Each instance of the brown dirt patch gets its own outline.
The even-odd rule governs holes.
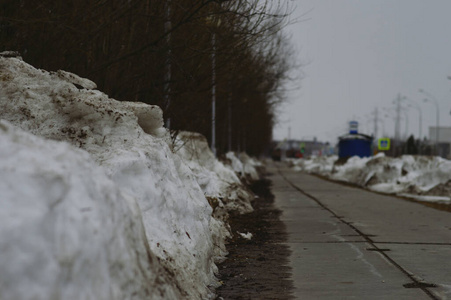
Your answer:
[[[229,253],[227,260],[219,265],[219,279],[224,283],[217,291],[218,299],[295,299],[292,295],[293,285],[291,277],[291,269],[288,265],[290,250],[286,244],[287,236],[285,224],[279,218],[281,211],[276,209],[273,204],[274,198],[270,190],[271,181],[264,179],[253,183],[251,188],[255,194],[259,196],[252,204],[254,208],[254,212],[242,215],[230,215],[230,225],[234,236],[229,242],[227,246]],[[245,233],[249,232],[254,235],[251,240],[244,239],[237,232]]]

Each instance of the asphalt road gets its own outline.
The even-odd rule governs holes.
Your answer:
[[[327,181],[311,175],[292,171],[282,164],[268,166],[276,207],[282,210],[281,219],[286,225],[288,233],[288,244],[291,251],[289,263],[293,273],[294,289],[294,296],[299,299],[451,299],[451,216],[449,212],[441,211],[395,197],[377,194],[361,189]]]

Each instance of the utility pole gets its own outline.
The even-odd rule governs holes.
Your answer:
[[[288,142],[291,138],[291,124],[288,128]]]
[[[164,79],[164,93],[165,105],[164,107],[165,113],[168,113],[170,105],[170,94],[171,90],[170,83],[172,76],[172,71],[171,58],[172,54],[171,45],[171,35],[172,25],[170,16],[171,12],[171,0],[166,0],[164,6],[165,14],[165,18],[164,29],[166,36],[166,43],[167,51],[165,64]],[[169,130],[171,125],[170,122],[170,118],[171,117],[167,116],[166,126]]]
[[[213,28],[212,41],[212,53],[211,57],[212,65],[212,102],[211,106],[212,112],[211,127],[211,148],[214,155],[216,158],[216,102],[216,35],[215,28]]]
[[[377,107],[375,108],[374,117],[374,138],[377,139],[378,135],[378,129],[379,115],[379,111]]]
[[[217,153],[216,144],[216,87],[217,83],[216,76],[216,55],[217,53],[216,48],[217,44],[216,37],[216,32],[221,23],[221,19],[214,16],[214,15],[207,18],[207,24],[209,24],[212,30],[211,35],[212,52],[211,53],[211,71],[212,75],[211,78],[212,82],[211,97],[211,108],[212,112],[211,117],[211,150],[216,158]]]
[[[421,142],[422,136],[422,111],[420,105],[416,102],[408,98],[405,98],[413,105],[409,106],[417,109],[419,113],[419,123],[418,140],[420,140]]]
[[[400,140],[400,121],[401,115],[400,117],[401,109],[401,96],[399,93],[396,100],[396,110],[395,129],[395,146],[397,146],[399,144]]]
[[[409,124],[408,126],[409,122],[408,117],[408,112],[406,111],[404,111],[406,120],[404,139],[405,140],[407,140],[409,136],[408,135],[408,130]]]
[[[439,121],[440,110],[439,103],[435,96],[434,96],[430,93],[429,93],[422,89],[419,89],[419,92],[424,94],[430,98],[428,98],[424,99],[424,102],[432,102],[436,107],[436,122],[435,141],[435,154],[438,155],[439,155],[439,135],[440,119]]]
[[[229,89],[228,99],[228,152],[231,152],[232,150],[232,95]],[[229,82],[229,87],[230,89],[231,84]]]

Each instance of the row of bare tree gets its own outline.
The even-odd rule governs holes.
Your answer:
[[[65,69],[93,80],[101,90],[118,100],[138,101],[159,105],[164,111],[165,118],[173,131],[186,130],[203,133],[211,143],[212,117],[212,95],[216,100],[216,147],[220,153],[232,150],[258,154],[262,152],[270,140],[275,119],[275,109],[283,98],[282,87],[292,66],[290,46],[280,30],[287,24],[290,8],[288,2],[269,0],[53,0],[0,0],[0,44],[3,50],[18,50],[25,60],[37,67],[49,70]]]

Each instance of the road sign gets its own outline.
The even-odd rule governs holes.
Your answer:
[[[305,151],[305,143],[301,142],[303,143],[300,143],[300,152],[303,154]]]
[[[388,138],[380,138],[378,141],[378,149],[381,150],[389,150],[390,148],[390,139]]]
[[[356,121],[350,121],[349,124],[349,133],[352,134],[357,134],[358,132],[358,122]]]

